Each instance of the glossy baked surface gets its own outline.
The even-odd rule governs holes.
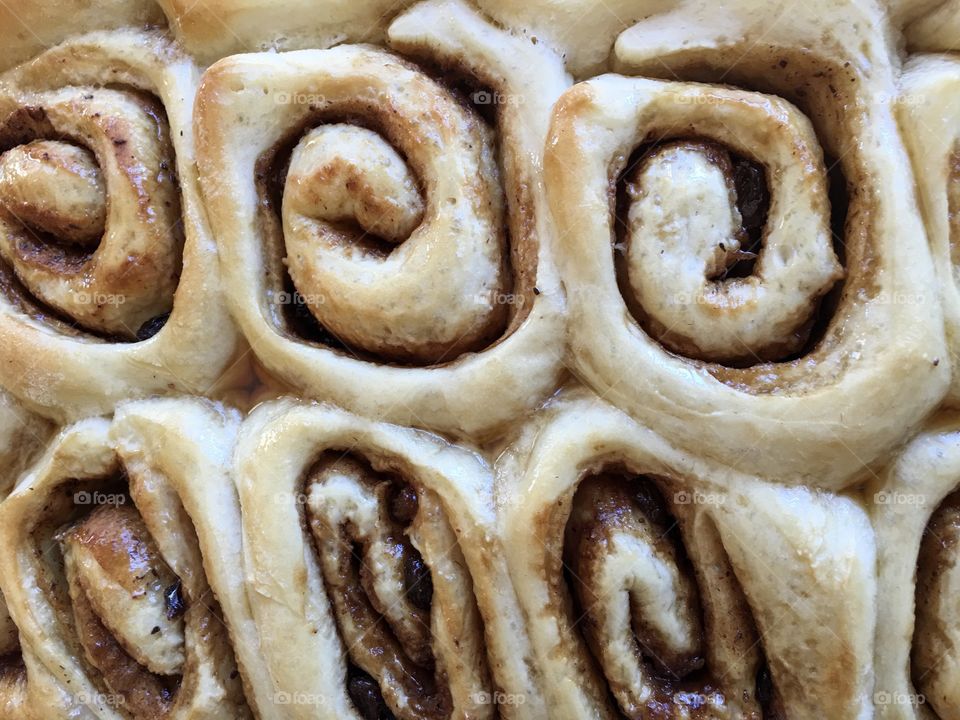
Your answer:
[[[18,0],[0,8],[0,718],[342,720],[812,719],[954,720],[960,717],[960,415],[960,294],[960,4],[954,0],[732,0],[402,0],[102,0],[53,3]]]

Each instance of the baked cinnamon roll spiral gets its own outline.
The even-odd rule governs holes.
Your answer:
[[[247,595],[260,636],[261,667],[247,669],[247,674],[269,676],[274,681],[273,717],[338,719],[507,718],[544,718],[543,704],[530,673],[530,650],[495,526],[491,471],[477,455],[423,432],[368,420],[328,407],[283,400],[265,404],[253,412],[242,428],[236,456],[236,472],[243,517]]]
[[[161,34],[122,30],[73,38],[0,77],[0,382],[35,410],[63,422],[109,410],[120,400],[175,390],[209,393],[235,351],[235,333],[219,297],[217,258],[200,204],[194,169],[191,112],[199,72],[191,60]]]
[[[605,398],[694,451],[767,479],[839,488],[866,463],[874,462],[923,418],[943,396],[951,359],[943,343],[941,314],[930,260],[893,109],[896,93],[882,17],[874,6],[847,4],[825,23],[820,3],[790,9],[791,23],[779,24],[780,6],[752,1],[732,15],[716,4],[690,0],[651,15],[618,37],[614,62],[625,72],[648,76],[605,75],[574,86],[556,104],[544,164],[556,226],[565,228],[557,253],[570,303],[571,343],[576,373]]]
[[[876,685],[877,717],[886,720],[949,720],[958,717],[960,678],[960,608],[957,601],[957,565],[960,534],[960,420],[951,413],[937,416],[871,485],[869,491],[878,548],[879,613],[876,646]]]
[[[492,25],[464,2],[441,0],[417,5],[390,23],[388,44],[396,53],[352,44],[316,51],[234,56],[218,62],[205,73],[197,107],[200,167],[206,201],[224,261],[228,302],[263,366],[298,392],[387,420],[455,433],[481,435],[541,401],[559,379],[562,338],[559,291],[546,248],[550,234],[539,170],[550,107],[568,83],[560,59],[549,50]],[[494,128],[485,123],[476,107],[495,112]],[[454,90],[457,78],[471,88],[466,92]]]
[[[526,618],[550,718],[845,718],[870,716],[872,684],[871,669],[875,611],[874,544],[866,514],[851,499],[771,485],[685,455],[660,437],[581,391],[563,394],[530,423],[517,443],[498,462],[498,502],[510,569]]]
[[[241,658],[256,656],[241,585],[231,575],[240,563],[239,504],[226,467],[239,417],[200,400],[152,400],[121,405],[114,420],[88,419],[62,430],[0,507],[0,582],[13,620],[19,629],[27,668],[27,701],[32,717],[112,718],[250,718],[234,653]],[[247,678],[255,698],[264,679]],[[225,622],[229,622],[234,642],[232,647]]]
[[[905,66],[896,103],[906,144],[913,164],[921,207],[926,225],[928,238],[934,257],[945,318],[949,348],[954,357],[960,348],[960,291],[957,286],[960,275],[960,55],[915,55]],[[960,402],[960,377],[955,368],[948,400],[952,406]]]
[[[9,494],[20,474],[30,462],[37,450],[48,438],[51,429],[45,421],[29,413],[11,396],[0,390],[0,476],[0,502]],[[18,630],[11,617],[4,598],[0,591],[0,716],[7,720],[29,720],[26,683],[26,671],[20,649]]]

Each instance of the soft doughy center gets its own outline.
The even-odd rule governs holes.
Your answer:
[[[659,340],[681,354],[712,361],[777,359],[800,349],[806,341],[808,326],[819,298],[843,275],[831,248],[830,233],[822,218],[810,218],[806,232],[783,238],[775,228],[765,230],[765,242],[754,274],[746,278],[718,279],[739,256],[744,235],[733,182],[731,161],[723,149],[708,143],[684,142],[662,146],[645,159],[628,179],[629,206],[626,256],[629,287]]]
[[[0,155],[0,206],[25,224],[51,234],[60,241],[86,246],[99,240],[104,231],[106,219],[106,190],[102,175],[94,157],[89,151],[69,143],[56,141],[35,141],[24,145],[15,147]]]
[[[412,362],[442,362],[470,350],[477,350],[494,337],[504,324],[505,308],[496,302],[505,287],[502,199],[491,147],[476,120],[464,120],[459,132],[466,136],[449,139],[451,147],[423,144],[436,157],[425,180],[426,203],[405,160],[384,138],[368,129],[341,124],[319,126],[308,133],[293,151],[286,180],[282,211],[288,270],[300,294],[319,323],[350,346],[396,360]]]

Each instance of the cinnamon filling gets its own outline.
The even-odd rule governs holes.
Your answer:
[[[27,687],[27,676],[22,657],[17,652],[0,656],[0,715],[5,711],[14,712],[20,709],[26,699]]]
[[[352,457],[327,454],[313,468],[307,476],[308,522],[317,548],[322,574],[350,663],[348,692],[364,720],[449,718],[452,710],[452,697],[431,651],[431,611],[433,587],[429,568],[407,534],[419,511],[418,492],[395,476],[374,471],[368,464]]]
[[[960,629],[956,622],[960,582],[960,492],[955,492],[944,500],[929,522],[922,540],[918,558],[916,594],[916,619],[911,661],[914,684],[941,718],[954,717],[960,704],[960,654],[957,649],[960,645]]]
[[[709,568],[695,567],[685,548],[685,534],[653,483],[643,482],[611,471],[583,479],[574,497],[563,544],[566,579],[574,600],[573,618],[583,618],[580,627],[598,669],[622,715],[630,720],[661,720],[774,717],[776,698],[769,683],[761,683],[764,665],[751,615],[724,558],[700,549],[700,562],[708,562]],[[743,654],[731,667],[710,668],[708,658],[720,656],[711,652],[710,643],[734,637],[744,643]]]

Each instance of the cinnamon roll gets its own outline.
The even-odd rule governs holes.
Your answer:
[[[463,435],[482,436],[543,400],[560,379],[563,338],[559,289],[547,250],[550,234],[540,170],[550,106],[568,84],[560,58],[550,50],[493,25],[459,0],[437,0],[416,5],[392,21],[388,30],[389,51],[356,45],[289,53],[240,55],[221,60],[205,73],[197,105],[199,163],[205,198],[223,259],[228,303],[262,365],[296,391],[377,418]],[[496,116],[492,128],[477,109]]]
[[[234,654],[243,659],[257,655],[241,585],[231,575],[240,563],[239,505],[227,469],[239,417],[207,402],[190,400],[152,400],[121,405],[112,421],[100,418],[85,419],[61,431],[0,507],[0,584],[20,633],[27,670],[27,700],[34,717],[109,718],[251,718]],[[264,679],[246,678],[255,698]],[[232,647],[225,622],[229,623],[234,638]]]
[[[246,669],[250,676],[270,676],[276,689],[272,709],[278,718],[362,719],[545,718],[541,697],[530,671],[531,658],[523,622],[511,584],[495,524],[491,471],[479,455],[427,433],[365,419],[327,406],[279,400],[258,407],[242,426],[234,465],[242,508],[247,595],[260,636],[261,667]]]
[[[551,718],[867,718],[872,713],[872,655],[876,597],[874,541],[866,513],[852,500],[836,495],[768,484],[681,452],[659,436],[583,391],[566,392],[533,419],[516,444],[498,461],[498,503],[510,570],[526,619]]]
[[[876,683],[877,717],[883,720],[949,720],[958,717],[960,678],[960,607],[957,602],[957,564],[960,521],[960,419],[951,413],[936,417],[871,484],[869,491],[878,550],[878,586],[880,598],[876,645]]]
[[[892,106],[896,93],[883,17],[871,4],[804,3],[790,10],[790,23],[778,23],[780,6],[756,1],[739,5],[736,14],[714,3],[686,0],[669,10],[654,12],[618,37],[614,59],[621,70],[649,77],[605,75],[574,86],[556,104],[544,163],[554,222],[565,231],[557,251],[570,306],[571,349],[576,373],[599,394],[688,448],[767,479],[837,488],[907,435],[944,395],[951,359],[945,346],[934,275]]]
[[[911,58],[905,67],[896,104],[906,144],[910,154],[931,250],[934,255],[945,318],[949,348],[954,357],[960,348],[960,291],[957,286],[960,275],[960,55],[919,55]],[[952,406],[960,402],[960,377],[955,369],[948,399]]]
[[[0,383],[34,410],[62,422],[110,410],[120,400],[176,390],[209,394],[236,351],[235,331],[220,298],[216,250],[209,235],[199,198],[194,164],[191,113],[199,73],[193,61],[160,33],[120,30],[73,38],[0,76]]]

